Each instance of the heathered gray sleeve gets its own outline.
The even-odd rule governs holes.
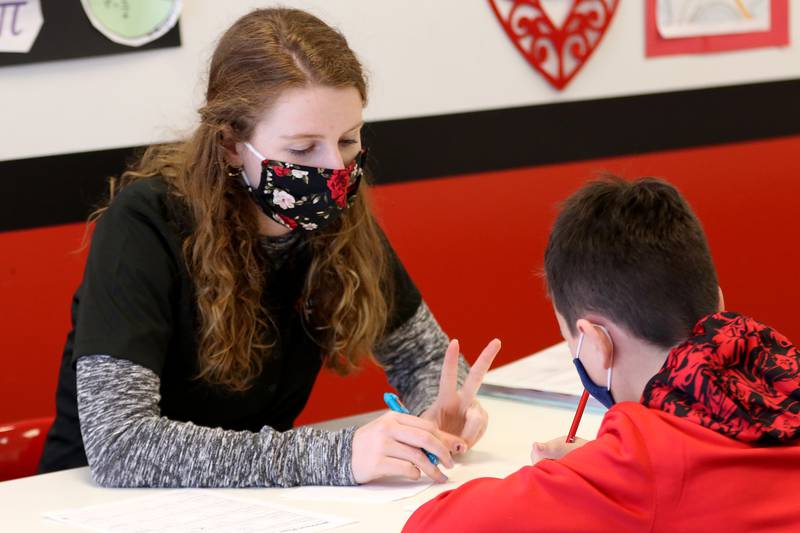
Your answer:
[[[432,404],[438,393],[439,383],[443,358],[450,340],[439,325],[424,300],[410,319],[383,338],[375,348],[375,357],[384,368],[390,382],[398,391],[403,401],[411,413],[419,414]],[[464,357],[459,356],[458,385],[462,385],[469,371],[469,367]]]
[[[351,468],[353,427],[337,431],[324,431],[305,426],[281,433],[266,426],[258,433],[197,426],[190,422],[178,422],[160,415],[159,377],[152,371],[129,361],[102,355],[82,356],[77,363],[77,384],[80,425],[92,477],[100,485],[108,487],[227,487],[321,485],[355,485]]]

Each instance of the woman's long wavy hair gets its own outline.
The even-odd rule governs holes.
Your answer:
[[[265,358],[270,356],[277,333],[273,319],[261,302],[268,262],[264,261],[254,206],[238,175],[230,173],[223,143],[248,141],[258,119],[285,89],[313,85],[356,88],[366,104],[367,86],[361,66],[342,34],[304,11],[277,8],[256,10],[240,18],[221,38],[212,57],[205,105],[200,109],[201,123],[190,138],[182,143],[150,146],[139,160],[110,185],[109,201],[130,182],[161,175],[189,214],[192,229],[183,242],[183,253],[195,287],[200,324],[197,378],[238,391],[246,390],[261,372]],[[368,206],[367,189],[363,183],[354,204],[328,228],[307,235],[312,257],[300,301],[314,303],[306,319],[323,354],[325,365],[344,375],[354,370],[363,358],[369,357],[388,320],[393,288],[386,247]],[[90,220],[98,219],[107,206],[96,211]]]

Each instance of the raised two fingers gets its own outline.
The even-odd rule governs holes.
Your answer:
[[[499,339],[494,339],[485,347],[472,366],[461,390],[462,403],[466,406],[471,405],[483,380],[493,361],[501,347],[501,343]]]
[[[440,376],[439,395],[446,394],[456,394],[458,385],[458,361],[460,354],[460,347],[457,339],[451,340],[445,353]]]

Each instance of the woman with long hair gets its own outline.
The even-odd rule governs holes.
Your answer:
[[[260,9],[240,18],[221,38],[211,60],[205,106],[200,109],[200,125],[185,142],[153,146],[111,186],[109,203],[90,218],[95,224],[84,279],[73,300],[73,326],[64,350],[57,394],[57,416],[47,440],[40,470],[47,471],[89,464],[93,478],[103,486],[286,486],[302,484],[355,484],[390,475],[447,479],[422,451],[435,453],[445,465],[483,436],[488,416],[475,399],[476,391],[500,344],[490,342],[470,372],[454,341],[449,343],[370,213],[364,151],[360,136],[368,90],[361,66],[342,35],[309,13],[288,9]],[[388,413],[359,428],[325,431],[308,427],[292,428],[323,365],[345,375],[371,356],[384,368],[412,414]]]

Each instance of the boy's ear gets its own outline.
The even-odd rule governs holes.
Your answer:
[[[584,344],[582,348],[582,353],[592,352],[594,356],[599,357],[603,368],[608,370],[613,364],[613,345],[607,333],[599,326],[585,319],[577,319],[576,326],[579,332],[584,334]]]
[[[718,285],[718,294],[719,304],[718,311],[721,312],[725,310],[724,297],[722,289]]]
[[[227,163],[232,167],[241,167],[243,164],[243,160],[237,151],[235,137],[232,129],[229,125],[225,125],[220,133],[221,140],[221,144],[224,150]]]

